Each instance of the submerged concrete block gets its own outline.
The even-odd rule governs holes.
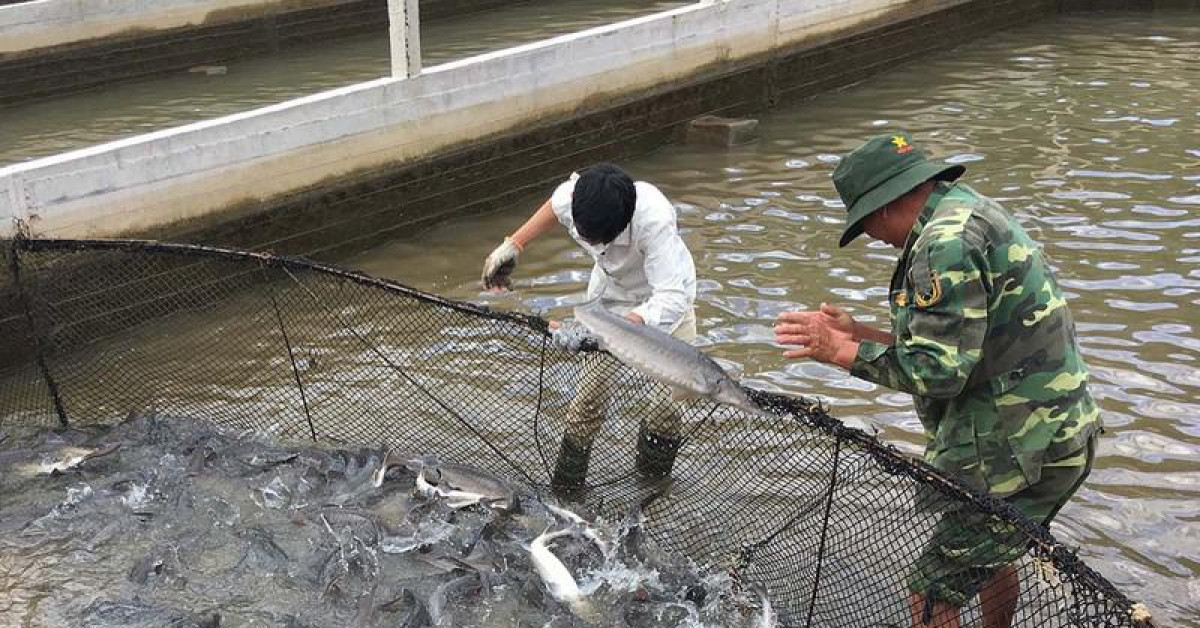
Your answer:
[[[189,73],[202,73],[206,75],[223,75],[227,74],[227,66],[216,66],[206,65],[204,66],[199,66],[193,67],[188,70]]]
[[[757,132],[758,120],[754,119],[727,118],[708,115],[694,119],[688,123],[686,141],[691,144],[727,147],[752,141],[758,137]]]

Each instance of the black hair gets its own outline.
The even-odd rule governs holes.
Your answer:
[[[583,170],[576,182],[572,196],[572,216],[576,230],[582,239],[595,244],[609,244],[631,223],[636,201],[636,194],[633,180],[625,171],[612,164],[602,163]]]

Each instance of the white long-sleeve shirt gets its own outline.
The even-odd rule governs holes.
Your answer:
[[[628,305],[647,323],[671,332],[693,308],[696,294],[696,276],[693,257],[677,231],[675,207],[653,184],[640,181],[635,182],[635,207],[630,224],[608,245],[598,246],[590,244],[581,238],[574,225],[571,202],[578,174],[559,185],[550,199],[554,215],[568,230],[572,238],[591,255],[595,263],[590,278],[587,295],[590,299],[602,294],[605,305]]]

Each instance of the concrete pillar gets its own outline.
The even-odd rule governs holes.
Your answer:
[[[421,56],[418,0],[388,0],[388,6],[392,77],[397,78],[406,78],[418,75],[421,70]]]

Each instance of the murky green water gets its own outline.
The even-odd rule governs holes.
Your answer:
[[[895,252],[861,240],[843,251],[835,248],[844,212],[829,179],[838,157],[881,128],[905,127],[936,155],[968,166],[968,182],[1004,203],[1045,247],[1069,296],[1108,430],[1091,479],[1054,523],[1052,530],[1131,596],[1147,601],[1164,625],[1200,625],[1200,402],[1200,316],[1200,122],[1200,14],[1119,15],[1064,17],[994,36],[835,93],[778,108],[761,116],[761,141],[730,151],[675,145],[624,164],[639,177],[657,183],[679,205],[680,222],[700,273],[699,330],[710,352],[741,371],[746,382],[763,388],[824,397],[846,421],[880,426],[885,437],[916,453],[921,447],[920,428],[907,396],[874,386],[813,362],[784,360],[770,339],[775,313],[832,302],[849,307],[862,319],[886,322],[885,294]],[[567,297],[584,289],[589,262],[562,233],[537,243],[520,260],[517,292],[498,298],[477,292],[478,264],[503,235],[515,229],[541,198],[498,216],[446,224],[410,241],[395,242],[351,261],[356,267],[454,297],[565,316]]]
[[[391,69],[386,24],[382,24],[379,34],[333,41],[319,47],[286,50],[276,54],[228,63],[226,75],[209,75],[187,72],[0,110],[0,166],[247,110],[330,89],[387,76]],[[421,30],[423,63],[426,67],[688,4],[680,0],[594,2],[590,0],[564,0],[557,2],[522,2],[506,7],[425,23]]]
[[[1053,530],[1132,597],[1147,601],[1163,625],[1200,626],[1200,411],[1199,332],[1194,308],[1200,301],[1200,100],[1193,91],[1200,83],[1200,14],[1120,15],[1063,18],[1004,33],[836,93],[782,106],[761,116],[761,141],[729,151],[676,145],[625,163],[637,176],[658,183],[680,207],[680,221],[700,272],[699,328],[708,350],[757,387],[822,397],[847,422],[879,426],[884,437],[915,453],[921,446],[920,428],[906,396],[866,384],[814,363],[785,361],[770,340],[775,313],[830,301],[851,307],[859,317],[883,324],[885,290],[895,252],[860,241],[843,251],[835,248],[844,212],[828,179],[838,157],[873,132],[897,126],[911,130],[934,154],[967,164],[969,182],[1003,202],[1047,249],[1070,300],[1108,429],[1091,480],[1057,519]],[[328,53],[291,54],[287,67],[264,61],[256,77],[285,76],[261,81],[234,65],[226,76],[185,75],[150,84],[140,102],[133,86],[0,113],[0,150],[11,150],[25,140],[48,152],[238,109],[380,75],[386,68],[386,47],[365,40],[336,67],[315,64]],[[396,242],[350,260],[351,265],[449,296],[565,316],[567,299],[585,286],[589,262],[562,233],[538,243],[522,257],[516,293],[498,298],[477,292],[478,268],[487,252],[543,199],[534,198],[504,214],[441,225],[416,239]],[[460,52],[448,52],[444,60],[560,32],[526,15],[501,29],[498,15],[520,15],[521,7],[483,16],[471,32],[458,23]],[[581,11],[561,8],[563,31],[583,27]],[[435,24],[425,31],[427,65],[434,64]],[[29,135],[8,136],[22,114]],[[358,75],[367,59],[377,68]],[[164,108],[163,93],[179,94]]]

